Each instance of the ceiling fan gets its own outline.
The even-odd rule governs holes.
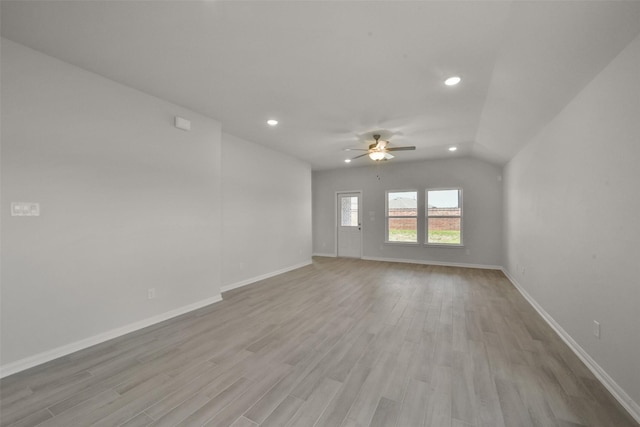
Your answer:
[[[346,149],[346,151],[366,151],[368,152],[350,159],[353,160],[366,156],[375,161],[389,160],[395,157],[389,152],[396,151],[402,151],[415,150],[416,146],[388,147],[389,141],[380,140],[381,135],[377,134],[373,135],[375,142],[370,144],[368,149]]]

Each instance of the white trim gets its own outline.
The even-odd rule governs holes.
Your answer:
[[[640,423],[640,405],[636,402],[608,375],[604,369],[597,364],[597,363],[553,318],[511,275],[503,266],[502,271],[520,293],[538,313],[560,337],[576,355],[589,369],[594,375],[607,389],[613,396],[627,411],[636,421]]]
[[[221,291],[222,293],[245,286],[254,283],[258,281],[267,279],[271,277],[279,275],[293,270],[304,267],[311,264],[313,260],[309,260],[304,262],[291,266],[275,271],[247,279],[224,286],[221,287]]]
[[[312,256],[314,257],[318,256],[319,257],[337,257],[337,254],[333,253],[313,253]]]
[[[415,247],[420,246],[422,245],[418,242],[400,241],[385,241],[381,242],[385,245],[388,245],[392,247],[395,246],[400,246]],[[395,218],[404,218],[402,217],[392,217]]]
[[[379,261],[418,264],[429,265],[446,266],[455,267],[472,268],[485,269],[496,270],[500,270],[503,268],[501,266],[493,265],[475,264],[463,263],[445,262],[426,260],[404,259],[392,258],[370,257],[362,257],[363,260]]]
[[[404,190],[385,190],[385,232],[383,244],[398,245],[403,245],[420,246],[419,232],[418,229],[420,226],[420,207],[419,198],[420,190],[414,189],[408,189]],[[389,193],[409,193],[414,191],[416,195],[416,215],[412,216],[408,215],[389,217]],[[406,218],[410,219],[415,218],[416,220],[416,242],[404,241],[399,241],[397,242],[389,240],[389,218],[399,219]]]
[[[0,378],[10,375],[50,361],[87,348],[141,329],[198,309],[223,300],[219,293],[218,295],[157,315],[96,335],[62,346],[0,366]]]
[[[356,259],[362,259],[364,250],[363,245],[363,236],[364,232],[362,231],[364,227],[363,200],[363,190],[345,190],[343,191],[336,191],[334,198],[334,229],[335,227],[334,246],[335,256],[338,257],[339,233],[339,224],[340,220],[338,212],[338,199],[341,194],[357,194],[359,199],[358,208],[358,217],[360,232],[360,256]]]
[[[463,216],[464,218],[463,199],[463,187],[451,187],[449,188],[429,188],[425,189],[425,204],[424,220],[425,234],[423,237],[425,246],[450,247],[464,247],[464,223]],[[461,244],[447,244],[429,243],[428,240],[428,231],[429,233],[428,222],[429,218],[460,218],[460,236]],[[458,201],[460,212],[460,216],[429,216],[428,211],[428,207],[429,191],[442,191],[444,190],[458,190]]]

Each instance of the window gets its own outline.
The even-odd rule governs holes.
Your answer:
[[[386,213],[387,235],[386,242],[394,242],[417,243],[418,208],[417,191],[404,191],[396,192],[389,191],[387,194]]]
[[[462,245],[462,189],[439,189],[437,190],[426,190],[426,197],[427,214],[426,225],[426,244],[449,245]]]
[[[352,226],[357,227],[359,224],[358,217],[359,219],[358,210],[358,196],[340,196],[341,204],[341,226]]]

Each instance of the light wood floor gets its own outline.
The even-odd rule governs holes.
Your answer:
[[[225,294],[222,302],[1,380],[1,426],[201,426],[421,426],[450,427],[601,426],[637,426],[582,364],[499,272],[481,270],[324,258],[315,258],[313,265]]]

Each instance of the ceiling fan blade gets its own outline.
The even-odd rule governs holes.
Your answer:
[[[344,151],[370,151],[367,149],[351,148],[345,148]]]
[[[353,158],[350,159],[353,160],[369,155],[367,154],[369,154],[368,152],[363,154],[362,154]]]
[[[390,147],[386,148],[386,151],[403,151],[414,150],[417,148],[414,146],[406,146],[402,147]]]

